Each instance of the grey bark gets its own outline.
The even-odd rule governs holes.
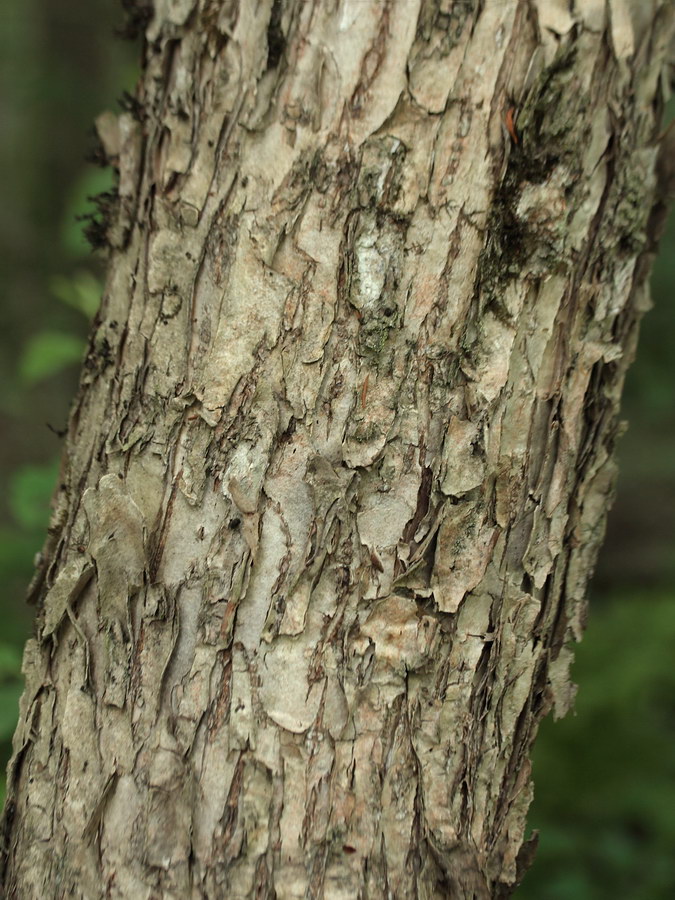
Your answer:
[[[585,595],[613,487],[618,399],[648,296],[646,282],[658,218],[657,139],[674,11],[671,2],[376,0],[158,0],[148,22],[137,110],[97,122],[105,151],[119,171],[119,198],[107,224],[109,275],[71,418],[54,516],[32,589],[39,611],[24,661],[26,684],[9,772],[3,850],[5,896],[21,898],[480,898],[508,896],[533,855],[524,824],[531,795],[529,752],[544,713],[565,714],[574,696],[568,667],[585,618]]]

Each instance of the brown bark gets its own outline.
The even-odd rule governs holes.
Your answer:
[[[672,3],[537,2],[432,2],[428,0],[228,0],[161,0],[148,24],[137,114],[98,121],[105,149],[119,170],[119,202],[108,223],[109,277],[74,406],[52,526],[32,590],[38,604],[36,632],[25,653],[26,686],[10,769],[5,817],[4,884],[9,897],[221,898],[498,897],[509,894],[532,855],[523,835],[531,794],[529,752],[541,717],[552,707],[561,716],[571,704],[570,644],[582,635],[586,591],[612,490],[619,397],[646,294],[664,59],[675,21]]]

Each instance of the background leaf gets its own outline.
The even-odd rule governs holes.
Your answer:
[[[78,269],[71,277],[57,276],[51,279],[50,286],[53,294],[64,303],[82,313],[88,319],[92,319],[97,310],[100,303],[102,288],[101,282],[91,271],[84,269]]]
[[[25,529],[42,532],[46,529],[49,520],[50,510],[50,500],[56,484],[59,466],[58,460],[45,465],[25,465],[13,473],[10,485],[10,508],[17,523]]]
[[[84,344],[81,338],[69,333],[53,331],[42,331],[30,338],[25,347],[19,363],[19,369],[22,380],[27,384],[32,384],[61,371],[65,368],[80,362],[84,351]]]

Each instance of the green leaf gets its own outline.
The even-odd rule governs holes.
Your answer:
[[[79,269],[69,278],[62,276],[55,276],[50,283],[52,293],[61,301],[82,313],[89,319],[93,318],[99,306],[102,292],[102,284],[93,273],[85,269]]]
[[[0,646],[0,678],[4,679],[8,677],[19,679],[21,675],[21,655],[18,649],[12,645],[2,643]]]
[[[57,373],[69,366],[80,362],[84,348],[83,341],[75,335],[56,331],[43,331],[30,338],[25,347],[19,365],[19,372],[25,383],[32,384]]]
[[[11,477],[9,496],[10,509],[16,522],[27,530],[42,531],[47,527],[50,513],[50,502],[58,474],[59,462],[57,460],[45,465],[25,465],[13,473]]]
[[[0,528],[0,579],[4,582],[10,578],[19,578],[27,584],[33,570],[33,560],[44,539],[43,534],[38,535],[34,533],[27,534],[20,528]]]

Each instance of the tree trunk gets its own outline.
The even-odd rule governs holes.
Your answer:
[[[508,896],[533,854],[523,835],[531,792],[529,752],[543,714],[564,715],[574,696],[567,669],[585,617],[585,593],[612,491],[619,394],[636,337],[659,211],[654,204],[664,69],[675,9],[669,1],[585,0],[574,13],[559,0],[158,0],[147,26],[139,101],[123,116],[98,120],[105,152],[119,171],[119,198],[97,230],[111,246],[109,276],[73,409],[52,525],[31,591],[38,604],[36,631],[25,651],[26,686],[9,774],[3,845],[5,896],[20,898],[487,898]]]

